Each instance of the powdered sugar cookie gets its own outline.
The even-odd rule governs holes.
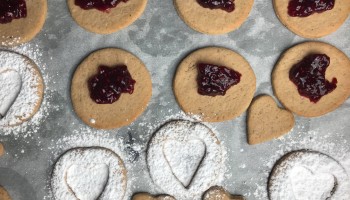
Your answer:
[[[323,1],[317,8],[317,2],[313,1],[287,0],[275,0],[273,1],[276,14],[282,23],[289,29],[296,34],[308,38],[317,38],[325,36],[331,33],[336,31],[345,21],[348,18],[350,10],[350,0]],[[310,12],[315,9],[312,7],[314,7],[319,11],[315,12]],[[300,13],[299,13],[292,8],[297,8]],[[304,6],[303,3],[309,4],[308,6]],[[326,8],[324,12],[320,11]],[[304,17],[299,16],[304,14]],[[295,13],[291,15],[289,13]],[[331,3],[328,5],[326,4]]]
[[[189,114],[199,116],[203,121],[216,122],[228,120],[232,119],[242,114],[248,107],[253,97],[256,86],[256,80],[255,75],[248,62],[240,55],[226,48],[214,47],[207,47],[196,51],[187,56],[180,64],[176,73],[173,84],[173,88],[176,99],[183,111]],[[216,94],[203,95],[202,92],[208,92],[216,90]],[[213,69],[207,69],[201,70],[202,65],[211,67]],[[232,85],[226,91],[220,90],[232,83]],[[221,79],[217,79],[214,77],[225,77]],[[203,88],[200,92],[199,88]]]
[[[350,199],[350,189],[349,191],[350,183],[349,178],[344,168],[337,161],[330,157],[319,152],[302,150],[300,151],[292,152],[286,155],[278,161],[271,172],[268,186],[270,199],[273,200],[290,199],[301,200],[346,199]]]
[[[166,124],[157,131],[151,139],[147,153],[147,162],[151,177],[157,186],[161,188],[164,192],[173,196],[178,199],[199,199],[204,191],[212,185],[218,183],[223,175],[224,163],[224,155],[220,142],[209,128],[200,123],[185,121],[173,121]]]
[[[242,196],[238,195],[232,195],[225,190],[224,188],[217,186],[213,186],[205,192],[203,196],[203,200],[243,200],[246,199]]]
[[[79,65],[74,74],[71,87],[71,96],[74,109],[77,114],[82,120],[86,124],[94,128],[107,129],[117,128],[132,123],[146,108],[152,94],[152,85],[150,75],[142,61],[130,53],[121,49],[107,48],[95,52],[91,54]],[[102,92],[109,88],[109,84],[121,84],[121,86],[116,85],[115,88],[122,88],[125,83],[114,80],[114,75],[123,79],[127,82],[131,82],[133,90],[123,93],[119,93],[114,97],[114,92],[120,90],[118,89],[108,92]],[[103,90],[97,90],[97,94],[94,94],[92,99],[91,87],[95,86],[95,82],[91,82],[92,77],[96,77],[93,79],[102,83],[96,83],[97,87]],[[110,70],[114,70],[122,69],[120,77],[117,72],[110,72],[111,76],[102,74],[102,78],[95,78],[104,71],[108,74]],[[126,89],[131,89],[128,85]],[[108,102],[99,102],[105,100]],[[125,79],[124,76],[129,75]],[[107,87],[103,86],[104,83]],[[124,72],[125,67],[127,68]]]
[[[46,18],[47,12],[47,0],[20,0],[16,1],[2,1],[0,5],[0,10],[5,11],[0,13],[0,46],[13,46],[21,44],[29,41],[35,37],[39,33],[43,26]],[[7,15],[5,16],[1,15]]]
[[[295,46],[287,51],[281,56],[272,73],[272,82],[274,90],[276,96],[287,109],[299,115],[307,117],[315,117],[323,115],[336,109],[350,96],[350,67],[350,60],[346,55],[335,47],[325,43],[317,42],[306,42]],[[317,70],[312,70],[317,63]],[[300,82],[300,84],[296,84],[295,80]],[[303,70],[303,66],[308,68]],[[325,72],[325,77],[321,74]],[[305,89],[302,88],[305,84]]]
[[[7,51],[0,51],[0,123],[0,127],[14,126],[22,123],[30,119],[38,110],[41,104],[43,97],[43,88],[44,86],[41,74],[38,68],[34,62],[25,56],[15,53]]]
[[[95,3],[96,1],[97,9],[90,5],[91,1],[73,0],[67,0],[68,6],[70,10],[72,16],[77,23],[82,27],[87,30],[95,33],[104,34],[109,34],[115,32],[128,26],[138,19],[142,14],[147,4],[147,0],[117,0],[110,3],[104,3],[104,1],[98,0],[94,0]],[[114,7],[111,5],[117,5]],[[82,9],[84,8],[90,8],[88,9]]]
[[[126,186],[126,170],[122,161],[119,156],[112,151],[108,149],[100,147],[91,147],[89,148],[77,148],[69,150],[66,152],[59,158],[54,167],[51,179],[51,183],[53,194],[56,199],[72,200],[79,199],[93,200],[96,199],[106,200],[113,199],[120,200],[124,197]]]
[[[267,95],[263,95],[258,97],[254,99],[248,111],[247,121],[248,141],[249,144],[257,144],[268,141],[281,136],[290,131],[293,127],[295,122],[294,115],[290,112],[281,108],[279,108],[275,101],[272,97]]]
[[[0,199],[3,200],[11,200],[11,198],[7,191],[6,190],[6,189],[0,186]]]
[[[132,200],[175,200],[175,198],[171,196],[165,195],[160,195],[154,196],[147,193],[137,193],[139,194],[135,194],[132,198]]]
[[[189,1],[179,0],[174,0],[175,7],[179,15],[186,24],[195,30],[202,33],[209,34],[222,34],[227,33],[236,29],[245,21],[249,14],[251,10],[255,0],[235,0],[215,1],[193,0]],[[216,5],[219,2],[223,3],[220,6]],[[214,9],[210,7],[216,7]]]

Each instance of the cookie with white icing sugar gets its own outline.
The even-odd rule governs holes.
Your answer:
[[[272,200],[290,199],[301,200],[313,200],[336,199],[350,199],[350,180],[346,171],[339,162],[329,156],[319,152],[306,150],[301,150],[299,151],[291,152],[281,158],[275,165],[270,175],[268,186],[269,198]]]

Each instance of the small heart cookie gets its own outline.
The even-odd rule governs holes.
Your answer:
[[[175,200],[175,198],[171,196],[165,195],[152,196],[151,194],[147,193],[139,193],[135,194],[132,198],[132,200]]]
[[[212,187],[204,193],[203,198],[203,200],[244,200],[244,197],[239,195],[232,195],[225,190],[224,188],[218,186],[214,186]]]
[[[290,112],[284,109],[280,109],[272,97],[267,95],[256,97],[249,108],[247,120],[248,138],[248,143],[252,145],[257,144],[268,141],[281,136],[290,131],[293,127],[295,122],[294,115]]]
[[[0,187],[0,199],[3,200],[12,200],[10,196],[6,190],[6,189],[1,186]]]

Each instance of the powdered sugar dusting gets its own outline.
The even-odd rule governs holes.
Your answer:
[[[213,132],[206,126],[200,123],[195,123],[187,121],[174,121],[168,123],[159,129],[151,139],[147,153],[147,163],[150,171],[151,177],[157,186],[163,190],[163,192],[171,195],[178,199],[200,199],[203,192],[213,185],[220,184],[224,175],[224,162],[226,161],[224,150]],[[186,189],[176,177],[175,172],[180,171],[181,165],[174,166],[175,161],[168,162],[162,151],[166,142],[175,141],[173,140],[184,143],[196,140],[202,141],[205,145],[206,151],[203,160],[194,176],[190,185]],[[176,163],[180,163],[184,158],[189,156],[181,151],[174,151],[177,149],[173,149],[173,159],[178,159]],[[199,144],[197,146],[199,153],[202,148]],[[191,150],[196,152],[198,150]]]

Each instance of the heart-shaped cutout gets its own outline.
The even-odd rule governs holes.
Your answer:
[[[203,200],[244,200],[244,197],[239,195],[233,195],[228,192],[223,188],[218,186],[213,186],[205,192],[203,196]]]
[[[290,131],[293,127],[295,122],[294,115],[290,112],[286,110],[279,108],[275,101],[271,96],[264,95],[256,98],[252,103],[249,109],[248,114],[247,122],[248,134],[248,143],[252,145],[257,144],[271,140],[279,137]]]
[[[133,195],[132,200],[175,200],[175,198],[171,196],[167,195],[160,195],[154,196],[148,193],[140,193]]]
[[[105,164],[100,164],[88,163],[83,165],[77,164],[73,165],[69,167],[66,173],[66,183],[70,189],[79,200],[95,200],[99,198],[103,192],[106,185],[108,181],[109,173],[109,167]]]
[[[171,169],[173,174],[180,182],[185,188],[188,188],[192,181],[201,163],[205,156],[206,152],[206,145],[202,141],[197,139],[185,141],[172,140],[168,140],[164,143],[163,148],[163,154]]]
[[[332,174],[326,173],[315,173],[304,167],[298,166],[294,167],[290,174],[290,179],[292,184],[293,192],[294,196],[296,200],[307,200],[326,199],[330,198],[335,191],[336,190],[337,182],[336,178]]]
[[[1,72],[0,73],[0,119],[4,117],[8,111],[15,101],[17,97],[20,92],[22,84],[22,80],[20,75],[17,71],[10,69],[8,69]]]

